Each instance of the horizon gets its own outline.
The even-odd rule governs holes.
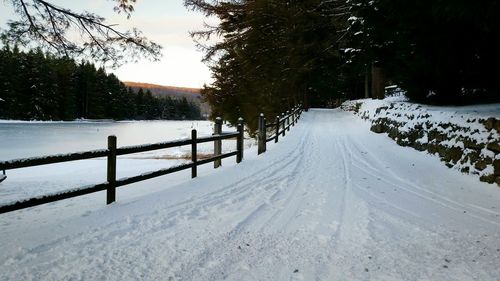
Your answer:
[[[173,86],[169,85],[157,84],[151,83],[147,83],[135,81],[129,81],[121,80],[121,82],[125,84],[128,87],[139,87],[146,88],[149,86],[156,88],[157,87],[161,87],[174,89],[185,90],[201,90],[201,88],[191,87]]]

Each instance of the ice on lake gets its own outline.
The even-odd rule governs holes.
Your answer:
[[[213,128],[213,122],[209,121],[136,121],[114,122],[22,122],[0,121],[0,161],[23,158],[100,149],[107,149],[107,136],[112,135],[117,136],[118,147],[169,141],[191,137],[191,130],[196,129],[199,136],[208,136],[212,134]],[[106,182],[106,162],[105,158],[69,162],[7,171],[8,179],[0,184],[0,204],[26,198],[97,183]],[[190,146],[179,147],[137,154],[125,155],[118,158],[117,174],[118,178],[131,176],[146,172],[168,167],[189,161],[191,150]],[[198,144],[198,152],[204,154],[213,154],[213,143],[208,143]],[[234,140],[223,141],[223,151],[230,151],[235,149],[236,144]],[[233,132],[237,129],[224,125],[223,131]],[[252,141],[248,140],[244,146],[252,146]]]
[[[118,146],[124,146],[160,142],[190,137],[192,128],[198,130],[198,135],[210,135],[213,129],[213,123],[209,121],[141,121],[119,122],[42,122],[38,123],[28,122],[0,122],[0,161],[21,158],[73,152],[107,148],[107,136],[116,134],[118,141]]]

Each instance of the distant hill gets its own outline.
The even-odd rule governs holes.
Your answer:
[[[126,86],[134,88],[139,88],[148,89],[154,94],[182,95],[193,95],[191,94],[199,95],[200,93],[200,89],[198,88],[176,87],[172,86],[167,86],[154,84],[135,82],[124,81],[126,82],[123,82]]]
[[[150,90],[154,96],[171,96],[169,97],[180,99],[184,97],[190,101],[200,105],[201,113],[204,115],[210,113],[210,108],[208,104],[202,101],[201,95],[200,93],[201,89],[197,88],[180,87],[168,86],[153,84],[136,82],[124,81],[123,83],[127,86],[137,91],[141,88]]]

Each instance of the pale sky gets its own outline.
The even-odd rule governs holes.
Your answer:
[[[114,1],[106,0],[50,0],[50,2],[76,11],[88,10],[106,18],[108,23],[117,24],[119,31],[135,27],[142,31],[144,35],[153,41],[163,46],[163,56],[160,62],[139,61],[141,62],[127,64],[117,69],[109,69],[108,72],[113,72],[123,81],[131,81],[183,87],[200,87],[211,82],[211,78],[209,70],[201,61],[203,54],[197,50],[189,32],[203,29],[203,22],[206,20],[202,14],[188,10],[183,5],[183,0],[137,0],[134,12],[129,20],[122,14],[116,14],[113,10]],[[13,16],[12,8],[7,1],[0,1],[0,25],[4,26],[5,22]]]

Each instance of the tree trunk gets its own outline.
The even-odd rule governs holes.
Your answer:
[[[365,98],[370,98],[370,75],[368,66],[366,66],[365,69],[365,82],[364,86],[365,86],[364,92],[365,94]]]
[[[385,79],[382,68],[372,64],[371,75],[372,73],[371,89],[372,93],[372,97],[375,99],[383,99],[385,96]]]

